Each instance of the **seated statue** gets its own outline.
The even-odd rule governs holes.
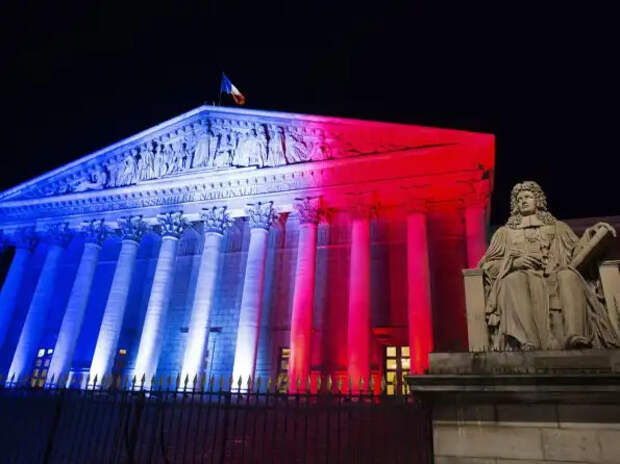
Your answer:
[[[506,224],[498,229],[493,236],[488,250],[479,263],[484,275],[486,299],[486,318],[493,350],[538,350],[618,347],[620,343],[609,318],[608,313],[596,294],[594,281],[588,280],[577,270],[573,259],[589,247],[593,247],[593,237],[604,235],[616,236],[615,230],[609,224],[599,223],[587,229],[580,240],[568,225],[555,219],[547,210],[546,198],[539,185],[531,180],[516,184],[511,193],[511,215]]]

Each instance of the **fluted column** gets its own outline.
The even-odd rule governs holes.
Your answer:
[[[15,253],[4,282],[0,294],[0,348],[2,347],[17,303],[20,290],[28,261],[37,242],[37,238],[33,227],[26,227],[18,230],[13,237],[13,241],[15,245]]]
[[[124,318],[129,290],[134,270],[139,243],[146,230],[146,226],[141,216],[119,217],[118,222],[122,241],[121,248],[112,281],[91,364],[90,377],[100,379],[111,372]]]
[[[102,244],[107,236],[107,228],[102,219],[94,219],[83,224],[82,229],[84,236],[84,247],[72,289],[69,297],[48,371],[48,380],[54,379],[58,380],[60,376],[69,372],[77,341],[82,325],[89,298]]]
[[[319,199],[311,199],[307,198],[296,205],[300,224],[297,259],[295,275],[295,283],[291,318],[290,341],[290,356],[288,373],[290,381],[289,385],[292,392],[296,391],[296,382],[298,377],[304,386],[310,372],[314,301],[316,257],[317,228],[320,212]]]
[[[465,210],[464,214],[465,218],[466,242],[467,252],[467,264],[469,268],[476,268],[479,261],[486,251],[487,244],[486,243],[487,210],[488,196],[490,189],[488,180],[484,180],[474,184],[473,188],[474,192],[465,199]]]
[[[41,336],[46,320],[49,307],[54,291],[60,262],[64,249],[70,240],[71,234],[66,223],[49,226],[46,237],[49,242],[49,247],[28,311],[12,361],[9,371],[8,378],[10,379],[14,374],[16,379],[30,372],[37,351]]]
[[[275,213],[272,202],[264,203],[260,202],[249,206],[247,210],[249,218],[250,232],[250,240],[242,296],[234,359],[233,374],[235,381],[241,376],[245,379],[254,373],[261,315],[264,276],[268,237],[269,229],[274,219]]]
[[[167,313],[170,301],[179,239],[182,233],[188,225],[181,212],[159,214],[158,218],[162,239],[146,314],[139,345],[134,372],[138,378],[146,377],[145,386],[150,387],[151,378],[155,374],[161,352]]]
[[[348,375],[353,380],[353,385],[358,386],[361,378],[368,384],[370,372],[370,333],[371,329],[370,304],[370,221],[373,209],[367,206],[354,207],[351,234],[348,317],[347,335]]]
[[[182,378],[188,377],[192,378],[196,375],[200,375],[204,366],[205,351],[208,341],[209,315],[214,302],[216,282],[220,259],[221,247],[225,230],[233,223],[225,207],[214,207],[204,211],[201,216],[204,223],[204,245],[198,275],[187,340],[182,367]]]
[[[408,328],[411,362],[409,371],[413,374],[422,374],[428,367],[428,355],[433,349],[431,298],[427,232],[427,220],[424,202],[418,202],[420,204],[411,206],[407,216],[407,270],[408,292]]]

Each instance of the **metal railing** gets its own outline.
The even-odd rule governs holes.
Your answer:
[[[193,383],[176,377],[151,381],[152,389],[144,389],[144,377],[140,381],[116,378],[89,383],[87,379],[66,380],[40,388],[32,387],[28,379],[0,384],[0,412],[4,425],[0,438],[1,462],[12,463],[279,463],[400,463],[428,464],[433,460],[430,410],[409,396],[386,396],[384,383],[377,394],[371,384],[366,392],[361,384],[356,392],[351,381],[343,391],[342,381],[318,380],[312,386],[307,382],[302,392],[300,381],[296,381],[297,393],[278,392],[279,382],[240,382],[207,380],[194,378]]]

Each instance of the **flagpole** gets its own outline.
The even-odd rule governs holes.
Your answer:
[[[219,90],[218,105],[216,106],[221,106],[222,88],[222,81],[224,73],[222,71],[222,75],[220,81]]]

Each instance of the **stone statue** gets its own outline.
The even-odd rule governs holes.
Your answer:
[[[286,164],[286,161],[284,149],[284,132],[282,127],[278,127],[272,126],[270,129],[270,138],[268,144],[268,151],[264,166],[269,167],[277,166]]]
[[[300,162],[309,161],[310,159],[308,147],[303,139],[299,134],[293,133],[292,129],[287,130],[285,135],[286,155],[287,162],[290,164]]]
[[[106,185],[108,179],[107,174],[103,169],[99,168],[93,170],[84,178],[82,178],[75,182],[71,188],[71,191],[78,193],[93,190],[98,190],[103,189]]]
[[[140,153],[140,158],[138,164],[139,180],[146,180],[154,178],[154,158],[155,156],[150,144],[146,144],[143,148]]]
[[[618,347],[620,343],[604,306],[596,295],[593,282],[587,280],[573,265],[572,260],[580,251],[589,246],[593,236],[602,229],[615,237],[615,230],[609,224],[599,223],[586,230],[582,238],[578,238],[566,223],[556,220],[547,210],[546,198],[538,183],[531,181],[516,184],[511,193],[511,216],[505,225],[499,228],[493,236],[489,248],[478,265],[484,272],[486,299],[486,316],[493,350],[545,350],[556,349],[605,348]]]

